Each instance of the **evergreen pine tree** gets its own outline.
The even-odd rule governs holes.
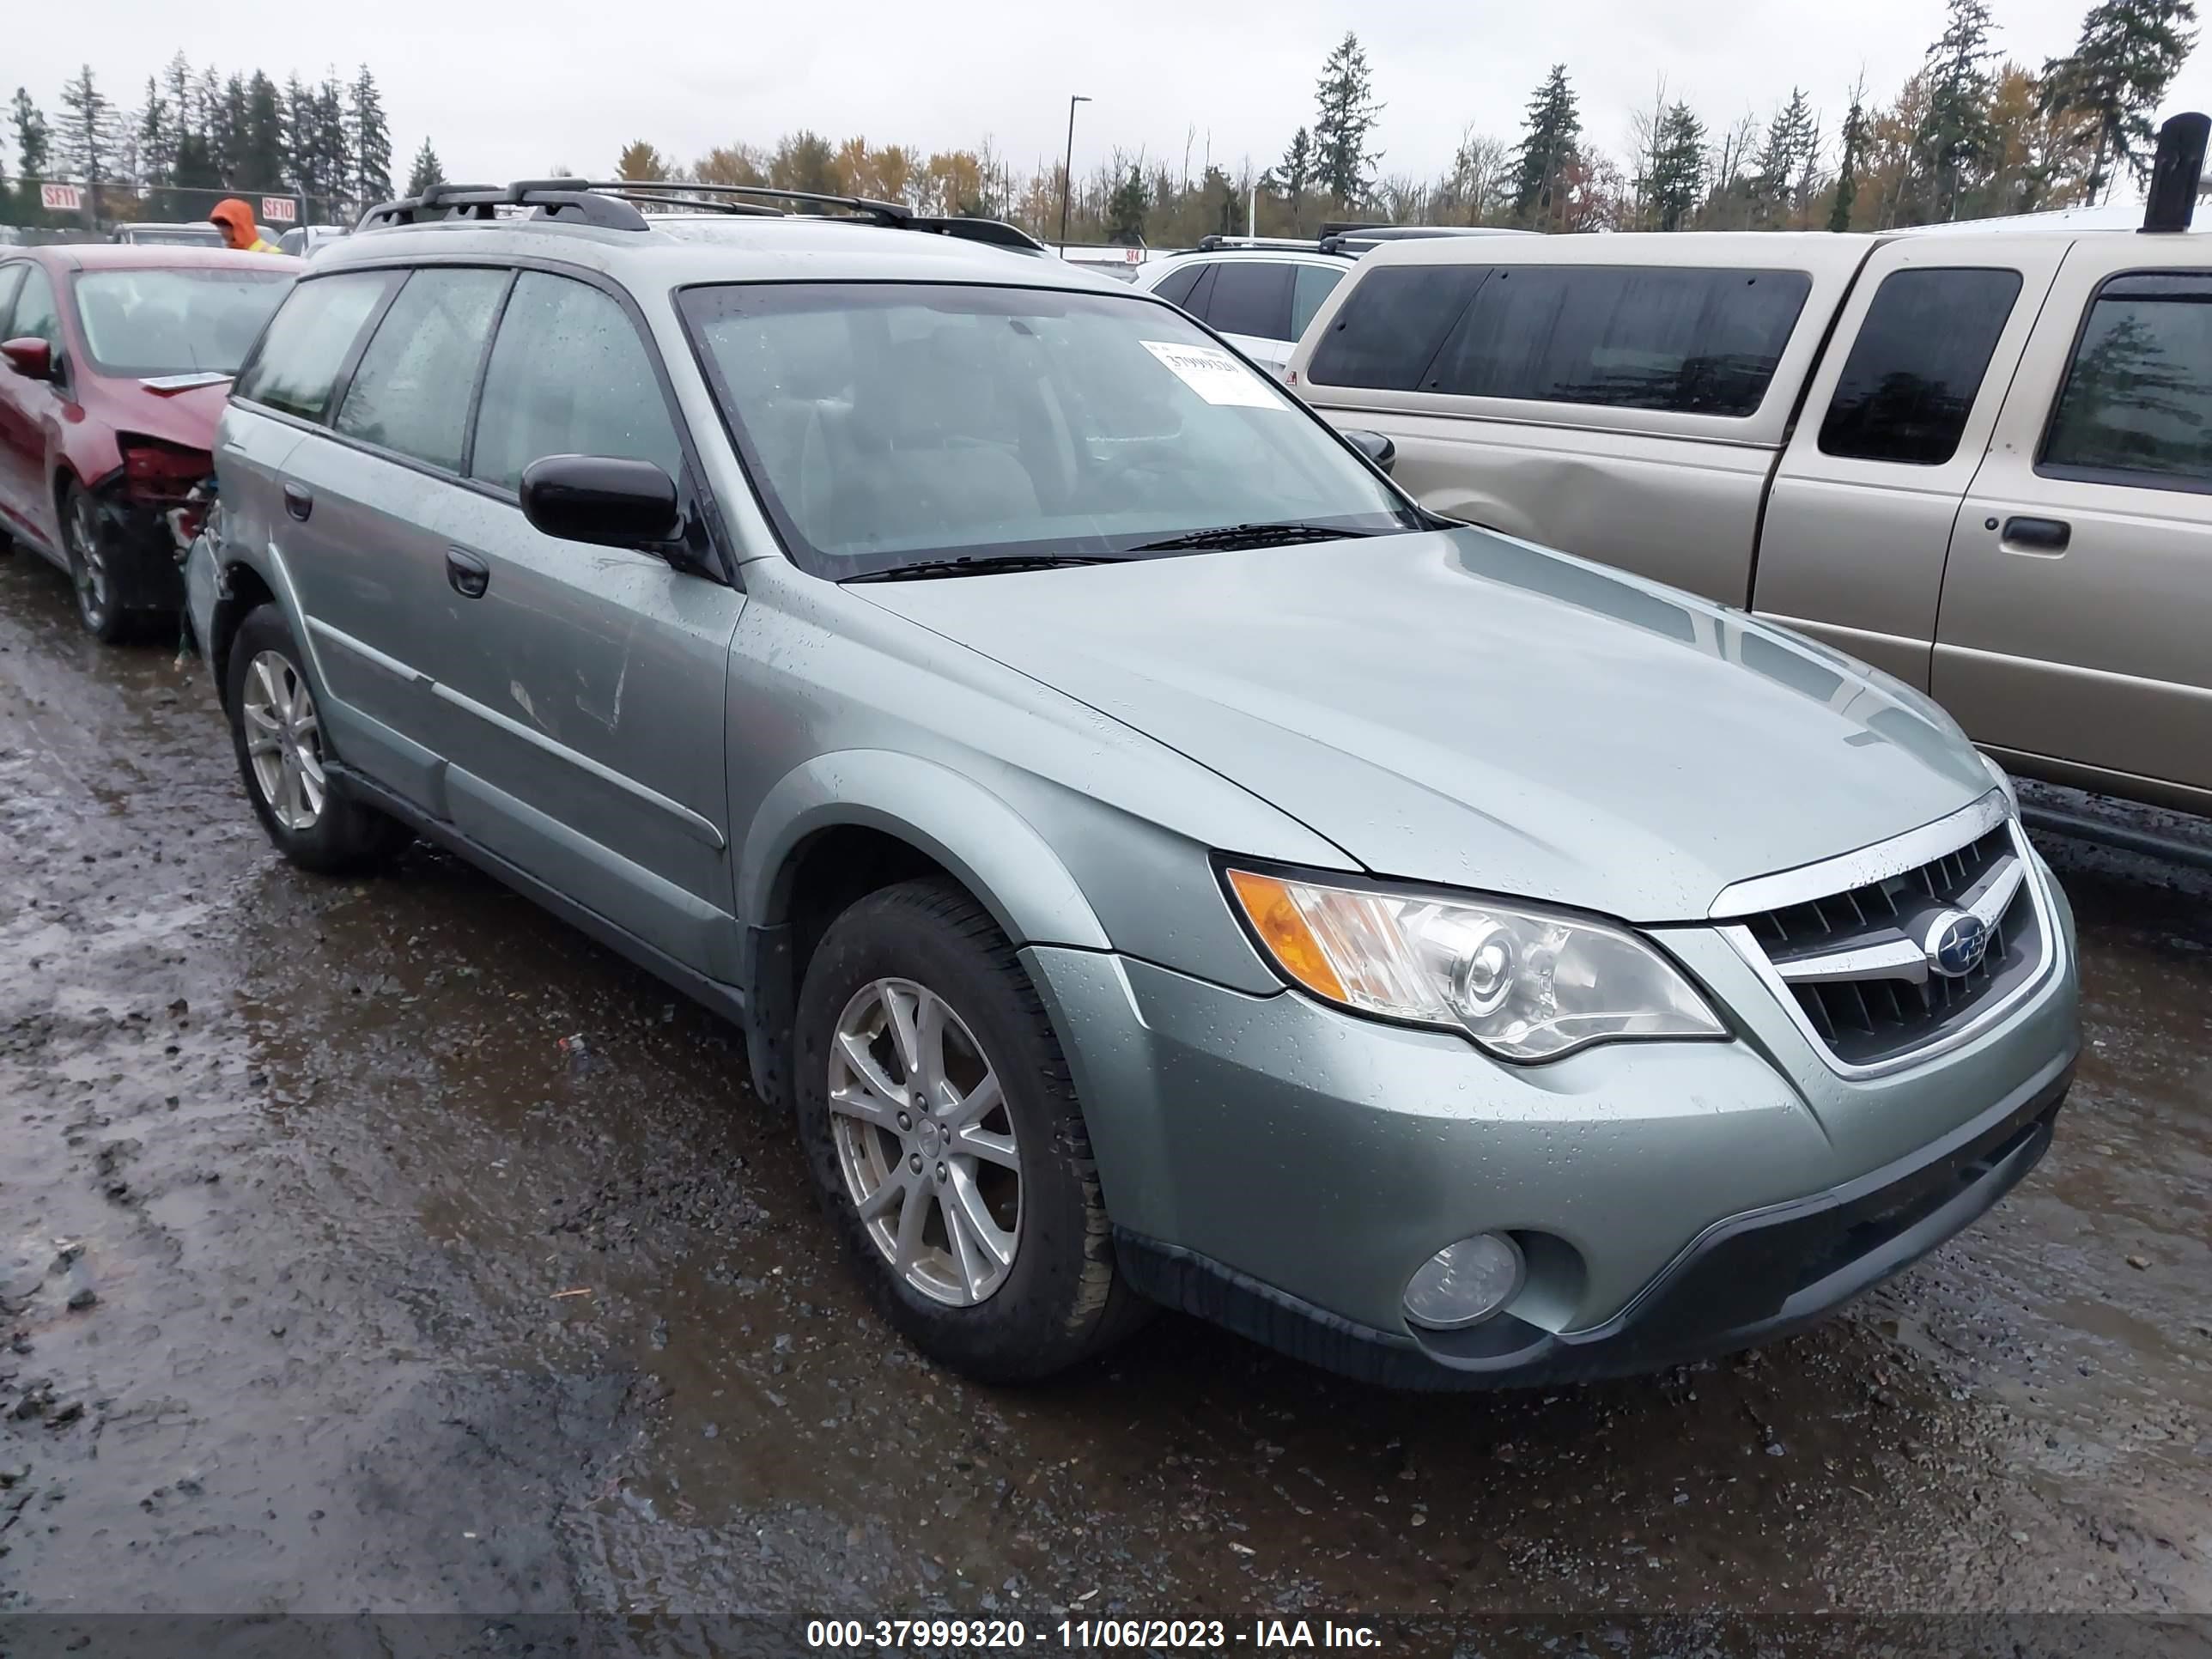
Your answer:
[[[138,118],[137,136],[141,183],[157,187],[167,184],[173,168],[178,124],[172,104],[161,90],[155,77],[148,77],[146,103]]]
[[[34,226],[46,223],[39,185],[52,175],[52,133],[46,119],[23,87],[15,91],[10,113],[18,161],[17,201],[12,216],[16,223]]]
[[[1316,88],[1317,112],[1311,136],[1313,180],[1336,198],[1350,205],[1364,200],[1370,187],[1373,164],[1380,159],[1380,151],[1370,151],[1366,146],[1382,107],[1373,100],[1371,72],[1355,33],[1349,32],[1328,59]]]
[[[441,164],[429,138],[426,137],[413,161],[405,193],[408,197],[417,197],[433,185],[445,182]]]
[[[84,64],[77,76],[64,87],[60,99],[65,112],[58,132],[61,161],[67,172],[88,185],[91,217],[96,225],[103,215],[101,185],[114,178],[120,142],[116,128],[117,114],[112,101],[99,89],[88,64]]]
[[[1842,234],[1850,231],[1856,194],[1858,169],[1867,139],[1867,121],[1861,94],[1855,92],[1843,129],[1841,153],[1827,228],[1831,233]]]
[[[2122,166],[2140,173],[2147,162],[2142,152],[2152,143],[2151,117],[2197,40],[2194,0],[2102,0],[2086,14],[2074,52],[2044,64],[2044,110],[2064,118],[2069,137],[2094,152],[2087,192],[2093,204],[2106,193]]]
[[[246,150],[249,120],[249,96],[244,78],[234,73],[225,82],[210,118],[210,135],[215,156],[224,188],[239,186],[247,167]]]
[[[1539,223],[1551,214],[1561,176],[1577,161],[1581,132],[1577,100],[1568,83],[1565,64],[1555,64],[1531,100],[1525,116],[1526,131],[1515,153],[1514,214],[1525,224]]]
[[[1139,166],[1132,162],[1126,177],[1115,189],[1107,204],[1108,240],[1130,246],[1141,246],[1150,198]]]
[[[1672,232],[1686,228],[1703,194],[1705,167],[1705,125],[1684,102],[1678,100],[1663,113],[1656,127],[1649,174],[1645,184],[1659,230]]]
[[[1315,154],[1309,130],[1303,126],[1297,130],[1274,174],[1274,187],[1285,198],[1291,208],[1293,230],[1302,229],[1304,198],[1314,182]]]
[[[1998,143],[1989,112],[1995,84],[1988,65],[1996,53],[1989,44],[1991,25],[1986,0],[1949,0],[1947,28],[1927,54],[1930,75],[1929,105],[1916,140],[1916,151],[1926,172],[1923,204],[1927,218],[1938,222],[1956,218],[1973,176],[1985,167]]]
[[[356,210],[361,210],[392,197],[390,133],[374,78],[364,64],[352,84],[348,117],[352,162],[352,191]]]
[[[1786,219],[1796,178],[1814,145],[1814,118],[1805,93],[1794,86],[1789,102],[1770,125],[1750,181],[1755,223],[1771,225]]]

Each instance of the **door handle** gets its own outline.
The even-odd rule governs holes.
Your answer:
[[[446,566],[449,584],[462,596],[472,599],[482,598],[488,589],[490,573],[488,564],[480,557],[460,548],[449,548],[446,554]]]
[[[312,493],[303,486],[288,482],[282,487],[286,510],[290,517],[298,521],[307,521],[313,511],[313,499]]]
[[[2008,548],[2052,554],[2065,552],[2070,542],[2070,525],[2063,520],[2035,517],[2014,517],[2005,520],[2002,533],[2002,544]]]

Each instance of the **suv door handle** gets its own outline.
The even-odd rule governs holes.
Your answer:
[[[2001,540],[2006,547],[2042,553],[2063,553],[2070,543],[2070,526],[2064,520],[2035,517],[2012,517],[2004,521]]]
[[[287,482],[283,488],[283,495],[287,512],[294,520],[304,522],[309,519],[313,507],[313,497],[310,491],[300,484]]]
[[[449,583],[455,591],[465,598],[483,598],[488,588],[490,573],[489,566],[483,559],[462,549],[449,547],[446,554],[446,566]]]

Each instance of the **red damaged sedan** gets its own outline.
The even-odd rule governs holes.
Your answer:
[[[112,641],[178,611],[183,592],[166,515],[210,471],[213,439],[234,374],[299,268],[296,260],[219,250],[157,246],[74,245],[0,250],[0,536],[44,555],[70,574],[83,626],[101,641]]]

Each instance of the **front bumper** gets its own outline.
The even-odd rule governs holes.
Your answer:
[[[1711,929],[1667,934],[1668,946],[1735,1022],[1733,1041],[1607,1044],[1536,1068],[1497,1065],[1455,1036],[1359,1020],[1291,992],[1251,996],[1127,957],[1039,946],[1024,952],[1068,1053],[1126,1267],[1139,1289],[1321,1364],[1401,1386],[1480,1387],[1638,1370],[1765,1340],[1816,1317],[1963,1228],[2030,1169],[2044,1148],[2080,1042],[2069,916],[2055,883],[2047,888],[2065,943],[2052,971],[2005,1019],[1929,1062],[1877,1079],[1845,1079],[1826,1064],[1741,957]],[[1418,1330],[1401,1313],[1405,1282],[1432,1253],[1456,1239],[1494,1230],[1538,1241],[1527,1287],[1493,1320],[1455,1334]]]
[[[176,615],[184,602],[184,581],[176,556],[175,539],[161,507],[129,503],[110,490],[95,493],[96,526],[116,605],[125,611]]]

